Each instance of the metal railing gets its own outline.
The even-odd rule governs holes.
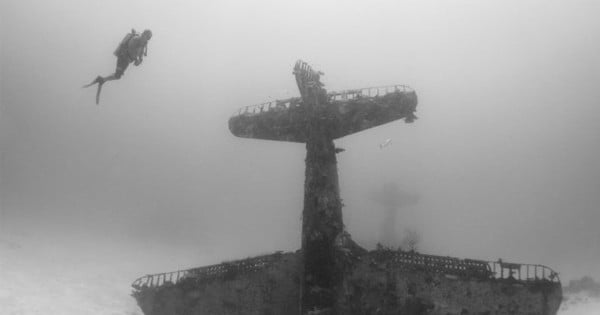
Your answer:
[[[225,277],[232,274],[247,274],[262,270],[270,266],[282,257],[282,252],[278,252],[274,254],[266,255],[240,260],[202,267],[162,273],[147,275],[141,277],[137,279],[132,283],[132,287],[139,289],[146,287],[151,288],[162,286],[168,284],[175,284],[185,279],[208,279]]]
[[[560,283],[559,274],[547,266],[536,264],[527,264],[507,263],[500,260],[495,262],[482,260],[464,259],[422,254],[414,252],[393,251],[390,258],[393,263],[403,266],[407,266],[420,267],[432,272],[443,273],[460,276],[472,276],[480,278],[492,279],[503,279],[523,281],[539,281],[543,280]]]
[[[295,97],[282,100],[276,100],[258,104],[253,105],[245,106],[236,111],[233,116],[258,114],[267,111],[274,111],[283,110],[299,106],[302,101],[301,97]]]
[[[503,279],[527,282],[546,281],[561,283],[557,273],[547,266],[536,264],[525,264],[509,263],[501,261],[489,261],[439,256],[410,252],[387,250],[378,250],[372,253],[382,262],[391,262],[393,266],[404,268],[420,268],[432,272],[458,276],[473,277],[481,279]],[[135,280],[131,285],[138,290],[145,287],[153,288],[169,284],[175,284],[185,279],[195,279],[199,280],[206,279],[223,278],[229,275],[253,273],[262,270],[271,266],[283,256],[282,251],[278,253],[202,267],[143,276]]]
[[[494,277],[498,279],[512,279],[524,281],[533,281],[546,280],[554,282],[560,282],[560,280],[557,272],[546,266],[538,264],[523,264],[507,263],[500,261],[495,262],[489,262],[490,267]]]
[[[392,85],[388,86],[373,87],[332,92],[327,93],[328,101],[344,101],[353,100],[361,98],[380,97],[390,93],[405,93],[414,92],[414,90],[408,86],[404,85]],[[268,111],[273,111],[284,110],[296,107],[301,106],[302,101],[301,97],[287,98],[289,99],[271,101],[253,105],[245,106],[236,111],[232,116],[249,115],[253,115],[262,113]]]
[[[450,257],[427,255],[416,253],[399,251],[394,253],[392,260],[393,263],[405,266],[419,267],[435,273],[442,273],[456,275],[472,276],[480,278],[488,278],[492,275],[486,261],[467,259],[461,259]]]
[[[404,85],[392,85],[390,86],[370,87],[366,88],[347,90],[336,92],[332,92],[327,94],[330,101],[343,101],[350,100],[367,97],[378,97],[383,96],[390,93],[405,93],[414,92],[414,90],[408,86]]]

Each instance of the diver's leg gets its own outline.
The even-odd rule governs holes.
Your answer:
[[[117,80],[121,77],[116,75],[117,74],[113,74],[115,73],[112,74],[108,76],[103,78],[105,83],[107,81]]]
[[[97,79],[98,87],[97,86],[96,101],[97,106],[99,103],[100,95],[103,84],[108,81],[117,80],[121,77],[123,73],[123,69],[118,68],[116,73],[115,71],[115,73],[103,78],[99,76]]]
[[[104,78],[104,81],[108,81],[117,80],[121,78],[125,71],[128,67],[129,63],[130,63],[128,57],[124,56],[119,56],[121,57],[118,57],[116,69],[115,73]]]
[[[87,87],[91,86],[97,83],[102,84],[106,82],[107,81],[117,80],[121,78],[129,64],[129,60],[125,57],[124,56],[120,56],[117,61],[116,71],[112,74],[105,77],[100,76],[96,77],[96,79],[90,83],[82,87]]]
[[[121,78],[129,64],[129,60],[127,56],[119,56],[117,62],[116,72],[106,77],[98,76],[95,81],[86,86],[90,86],[96,83],[98,83],[97,91],[96,96],[96,104],[99,104],[100,95],[102,88],[103,84],[108,81],[117,80]]]
[[[116,71],[115,73],[103,78],[101,77],[100,76],[100,81],[98,82],[98,86],[96,96],[96,104],[99,104],[100,95],[103,84],[108,81],[116,80],[120,79],[123,74],[126,67],[124,67],[118,66]]]

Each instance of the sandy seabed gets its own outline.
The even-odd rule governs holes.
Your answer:
[[[39,314],[82,315],[92,314],[125,315],[143,315],[134,298],[130,295],[132,291],[131,283],[137,278],[146,274],[162,272],[180,268],[207,264],[213,261],[201,255],[199,250],[188,245],[161,244],[154,241],[134,240],[118,235],[88,235],[84,232],[78,235],[29,231],[9,233],[5,227],[4,231],[0,230],[0,315],[31,315]]]
[[[135,301],[130,295],[130,284],[133,276],[132,271],[134,267],[131,262],[120,260],[112,261],[110,257],[123,257],[106,249],[106,244],[97,244],[72,240],[65,243],[62,239],[30,238],[19,236],[3,237],[0,240],[0,310],[1,315],[57,314],[72,315],[78,314],[142,315]]]

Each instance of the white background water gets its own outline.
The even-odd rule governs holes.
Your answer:
[[[229,116],[243,106],[299,95],[291,70],[299,57],[326,74],[321,78],[329,91],[393,84],[407,84],[416,89],[419,100],[415,124],[393,123],[336,140],[336,145],[347,150],[337,157],[345,224],[353,239],[368,249],[380,242],[393,248],[401,245],[402,231],[412,228],[421,234],[420,250],[432,254],[548,265],[559,272],[563,281],[588,275],[600,280],[600,210],[600,137],[600,18],[600,1],[520,0],[505,1],[437,0],[328,1],[324,0],[284,1],[155,1],[0,0],[0,310],[3,314],[135,314],[139,311],[130,295],[130,282],[144,274],[197,266],[279,250],[296,250],[300,245],[305,145],[235,138],[226,127]],[[115,46],[131,28],[153,30],[147,57],[139,68],[131,65],[122,79],[105,85],[100,106],[94,104],[95,90],[79,88],[99,74],[108,75],[115,69]],[[374,196],[387,183],[397,183],[400,191],[418,202],[403,203],[391,221],[385,200]],[[586,311],[570,307],[565,311],[581,315]],[[393,139],[390,146],[379,148],[384,139]],[[598,305],[587,303],[594,313]]]

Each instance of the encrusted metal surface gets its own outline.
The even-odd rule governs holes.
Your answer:
[[[243,274],[252,273],[264,270],[276,262],[280,261],[283,255],[282,252],[278,252],[270,255],[265,255],[213,265],[170,272],[148,275],[138,278],[132,283],[132,287],[139,290],[145,287],[157,287],[165,285],[175,284],[184,279],[192,279],[203,280],[224,278],[233,274]]]
[[[546,281],[560,284],[560,279],[555,271],[545,265],[533,264],[509,263],[505,262],[455,258],[454,257],[430,255],[413,252],[386,250],[377,250],[368,253],[365,257],[373,257],[373,263],[382,264],[391,270],[398,269],[409,269],[422,270],[430,272],[451,275],[472,277],[483,280],[490,279],[509,279],[524,282]],[[274,263],[281,261],[283,255],[293,255],[293,253],[287,253],[277,252],[277,253],[201,267],[143,276],[135,280],[132,284],[134,288],[139,290],[145,287],[156,287],[175,284],[184,279],[191,279],[203,280],[219,278],[223,279],[230,273],[244,274],[264,271]],[[519,273],[514,268],[511,273],[507,267],[501,267],[506,265],[519,266]]]
[[[329,127],[333,132],[332,137],[335,139],[396,120],[403,119],[407,122],[411,122],[416,118],[415,113],[418,100],[415,91],[404,85],[385,86],[366,88],[327,93],[327,97],[322,109],[322,119],[326,119]],[[307,141],[308,115],[307,109],[301,97],[283,99],[244,107],[238,110],[229,120],[230,132],[239,137],[281,141],[299,142],[303,143]]]

